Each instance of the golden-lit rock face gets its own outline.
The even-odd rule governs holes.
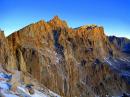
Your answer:
[[[112,56],[114,57],[118,56],[116,49],[108,40],[109,39],[105,36],[103,27],[93,26],[81,27],[74,29],[68,27],[65,21],[60,20],[57,15],[53,19],[48,22],[42,20],[36,23],[28,25],[24,28],[19,30],[20,31],[15,32],[6,38],[8,43],[7,49],[9,48],[13,58],[10,66],[14,65],[13,67],[24,72],[29,73],[41,83],[50,89],[61,95],[65,97],[93,97],[96,95],[101,95],[104,97],[108,94],[113,95],[120,92],[127,91],[129,87],[127,87],[123,80],[110,70],[109,66],[103,62],[103,59],[108,56]],[[6,52],[4,47],[0,45],[2,52]],[[0,53],[2,59],[4,54]],[[5,63],[1,59],[0,62]],[[1,38],[1,33],[0,36]],[[7,66],[8,68],[8,63]]]
[[[68,27],[66,22],[61,20],[60,20],[58,16],[54,16],[54,18],[48,22],[49,24],[52,28],[57,28],[55,27],[59,28],[57,27],[63,28],[67,28]]]
[[[12,69],[18,68],[16,66],[15,60],[13,56],[12,51],[9,45],[8,46],[8,41],[5,36],[4,33],[4,31],[0,31],[0,65],[4,66],[3,67],[3,68],[8,69],[9,67],[10,71]]]

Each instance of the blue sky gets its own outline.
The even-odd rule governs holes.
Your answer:
[[[66,20],[69,26],[72,27],[77,27],[82,25],[91,24],[95,24],[99,25],[104,26],[105,31],[107,35],[114,35],[122,37],[126,37],[130,38],[130,0],[0,0],[0,28],[5,31],[5,34],[6,36],[19,29],[33,22],[36,22],[42,19],[46,20],[47,21],[54,17],[52,16],[58,15],[61,19]]]

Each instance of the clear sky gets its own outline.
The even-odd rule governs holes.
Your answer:
[[[130,0],[0,0],[0,28],[5,31],[5,34],[6,36],[19,29],[33,22],[36,22],[42,19],[46,20],[47,21],[54,17],[53,16],[57,15],[62,19],[67,21],[69,26],[72,27],[77,27],[82,25],[91,24],[95,24],[104,26],[105,31],[107,35],[114,35],[122,37],[126,37],[130,38]]]

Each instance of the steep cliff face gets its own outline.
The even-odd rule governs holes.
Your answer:
[[[57,15],[53,19],[48,22],[42,20],[36,23],[31,24],[27,26],[12,34],[5,39],[8,42],[6,51],[9,48],[14,60],[10,66],[17,64],[14,67],[21,71],[29,73],[41,83],[50,89],[65,97],[93,97],[97,95],[103,96],[108,95],[119,95],[125,91],[130,93],[130,87],[126,85],[126,82],[119,77],[117,73],[113,72],[104,60],[104,58],[109,57],[118,57],[120,56],[117,50],[114,45],[109,42],[109,40],[104,33],[103,27],[95,26],[97,25],[84,26],[74,29],[68,27],[65,21],[60,20]],[[4,65],[6,61],[1,61]],[[1,57],[5,54],[1,53]],[[1,47],[4,48],[4,46]]]
[[[14,60],[15,60],[13,56],[12,51],[11,52],[10,48],[8,44],[8,40],[5,38],[4,31],[0,31],[0,64],[5,68],[8,69],[12,70],[10,69],[15,69],[16,67]],[[7,68],[7,67],[8,67],[9,68]]]
[[[4,32],[0,31],[0,58],[1,56],[0,62],[3,63],[5,62],[4,54],[5,52],[5,47],[6,43],[5,45],[5,39]]]

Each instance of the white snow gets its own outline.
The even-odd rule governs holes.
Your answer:
[[[109,60],[108,58],[104,58],[104,60],[108,63],[109,63],[110,66],[112,66],[112,64]]]
[[[129,60],[125,58],[121,58],[119,59],[125,62],[126,60],[126,62],[130,62],[130,60]]]
[[[49,90],[49,93],[55,96],[56,97],[61,97],[59,95]]]
[[[18,90],[31,97],[50,97],[42,93],[37,90],[33,90],[35,91],[35,93],[31,95],[26,89],[25,87],[21,86],[20,87],[19,85]]]
[[[105,61],[112,67],[117,70],[118,70],[120,69],[116,67],[114,63],[112,63],[112,61],[108,58],[104,58]]]
[[[36,90],[35,89],[35,94],[30,97],[48,97],[48,96]]]
[[[9,90],[9,87],[7,83],[5,82],[0,82],[0,88],[4,90]]]
[[[4,73],[0,71],[0,96],[1,94],[5,97],[19,97],[21,95],[23,97],[60,97],[60,96],[53,92],[48,89],[43,92],[45,93],[38,91],[38,90],[34,88],[34,94],[30,94],[28,90],[25,85],[22,85],[22,84],[18,86],[16,92],[15,92],[11,90],[10,91],[10,86],[8,84],[12,85],[11,84],[10,82],[7,82],[8,78],[6,77],[10,74]],[[50,92],[45,92],[45,91],[49,91]]]
[[[13,94],[8,93],[7,91],[1,91],[2,95],[5,97],[20,97]]]

